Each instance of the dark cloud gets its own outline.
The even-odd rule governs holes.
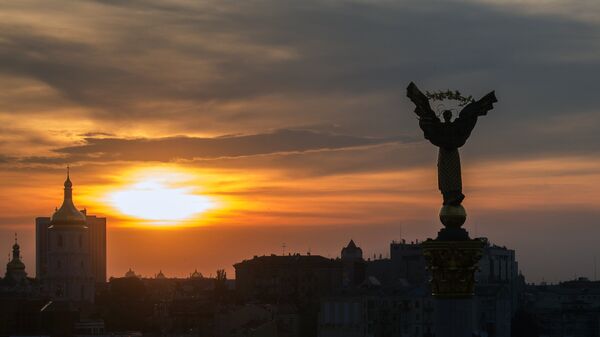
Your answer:
[[[404,137],[377,138],[361,137],[319,132],[307,130],[278,130],[268,133],[249,135],[237,135],[209,138],[187,137],[183,136],[162,138],[146,138],[128,139],[87,137],[82,145],[61,148],[54,151],[62,156],[52,157],[29,157],[22,159],[23,163],[32,163],[53,164],[84,161],[104,162],[115,161],[161,161],[166,162],[178,160],[209,159],[231,158],[286,153],[299,153],[310,151],[340,149],[382,144],[412,140]]]
[[[0,154],[0,163],[7,163],[11,161],[12,159],[11,157],[6,155]]]
[[[112,133],[102,132],[86,132],[88,133],[79,134],[78,136],[86,138],[101,137],[115,137],[116,135]]]
[[[500,101],[485,130],[488,145],[472,144],[473,152],[502,154],[506,146],[525,153],[553,151],[591,151],[591,144],[600,142],[596,130],[573,129],[566,133],[543,133],[535,130],[536,126],[552,123],[552,117],[585,113],[600,121],[596,108],[600,103],[596,75],[600,70],[600,30],[596,24],[554,15],[534,15],[468,2],[432,3],[419,1],[397,2],[249,1],[235,4],[193,3],[166,4],[150,1],[101,1],[94,6],[106,16],[95,16],[94,22],[99,38],[50,34],[34,26],[3,23],[0,50],[0,71],[10,75],[38,80],[50,86],[73,104],[86,108],[86,116],[102,121],[126,121],[133,124],[164,123],[176,132],[264,132],[264,128],[286,128],[319,122],[340,124],[350,135],[388,137],[400,134],[417,135],[411,106],[404,97],[405,84],[414,79],[425,89],[455,88],[476,96],[496,88]],[[89,6],[76,9],[84,16],[95,7]]]

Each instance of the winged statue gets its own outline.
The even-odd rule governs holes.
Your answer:
[[[420,127],[423,131],[426,139],[439,148],[438,163],[438,186],[444,198],[443,204],[457,206],[461,204],[465,196],[462,192],[462,184],[460,158],[458,148],[462,147],[469,137],[477,122],[478,117],[486,115],[488,111],[493,110],[493,103],[497,102],[494,91],[487,94],[480,99],[469,103],[462,109],[456,119],[452,121],[452,111],[448,110],[443,111],[443,121],[441,121],[431,107],[427,96],[420,91],[412,81],[407,88],[407,95],[416,106],[414,111],[418,117]]]

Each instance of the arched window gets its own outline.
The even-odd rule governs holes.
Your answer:
[[[60,236],[59,234],[57,243],[58,247],[63,247],[63,238],[61,234]]]

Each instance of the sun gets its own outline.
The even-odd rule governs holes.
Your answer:
[[[139,219],[167,223],[179,222],[196,217],[214,207],[214,202],[210,197],[202,195],[194,194],[192,188],[173,186],[175,182],[171,179],[169,175],[145,175],[134,183],[124,186],[120,189],[109,193],[108,198],[109,203],[122,214]]]

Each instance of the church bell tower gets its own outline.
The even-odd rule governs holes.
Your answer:
[[[47,234],[47,270],[42,279],[44,287],[49,296],[55,300],[59,300],[78,302],[94,302],[94,277],[91,271],[90,248],[88,228],[86,224],[86,216],[76,208],[73,202],[72,185],[69,174],[69,170],[67,167],[67,177],[64,183],[64,198],[61,207],[52,215]]]

